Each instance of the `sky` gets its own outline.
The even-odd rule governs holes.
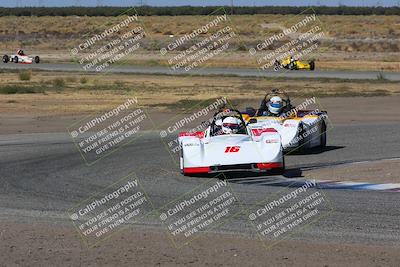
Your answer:
[[[152,6],[178,6],[182,5],[203,6],[212,6],[231,5],[232,1],[235,6],[260,6],[277,5],[302,6],[317,5],[335,6],[339,5],[356,6],[400,6],[400,0],[4,0],[0,0],[0,6],[3,7],[30,6],[70,6],[74,5],[79,6],[94,6],[98,5],[115,6],[135,6],[145,4]]]

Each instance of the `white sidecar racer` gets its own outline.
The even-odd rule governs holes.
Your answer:
[[[239,110],[225,109],[215,113],[212,121],[205,131],[201,132],[181,132],[179,135],[179,143],[181,147],[180,164],[181,171],[184,175],[188,175],[235,171],[269,172],[273,173],[282,174],[285,167],[281,139],[278,131],[272,128],[254,129],[250,129],[246,124]],[[221,131],[221,123],[228,117],[233,117],[240,120],[240,125],[238,129],[235,133],[225,134]]]
[[[326,133],[327,129],[327,112],[316,109],[314,110],[302,110],[291,106],[289,96],[283,92],[282,98],[286,105],[286,112],[280,116],[265,116],[260,111],[253,108],[247,108],[243,115],[244,120],[248,123],[248,126],[251,130],[256,129],[274,128],[280,134],[283,148],[285,152],[296,150],[300,150],[305,152],[309,149],[317,147],[325,147],[327,142],[327,137]],[[263,101],[268,101],[268,93]],[[273,94],[278,93],[274,91]]]

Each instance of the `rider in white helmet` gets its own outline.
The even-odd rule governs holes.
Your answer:
[[[238,132],[240,128],[241,124],[241,120],[237,119],[239,118],[231,117],[227,117],[223,119],[222,124],[222,133],[225,134],[234,134]]]
[[[281,113],[283,107],[283,103],[282,98],[278,96],[275,96],[271,98],[267,104],[268,112],[269,110],[270,115],[275,116],[279,116]]]
[[[291,69],[293,69],[295,66],[295,61],[296,61],[294,57],[292,56],[290,56],[289,67]]]
[[[281,92],[276,89],[272,89],[271,92],[264,97],[261,102],[260,107],[256,112],[255,115],[258,116],[273,116],[278,117],[291,111],[293,107],[290,102],[289,96],[285,93],[282,90]]]

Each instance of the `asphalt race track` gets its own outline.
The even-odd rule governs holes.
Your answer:
[[[153,204],[156,209],[189,191],[210,178],[185,177],[180,174],[176,165],[162,143],[158,131],[145,132],[145,135],[91,166],[87,166],[82,159],[70,136],[65,133],[0,135],[0,173],[3,183],[0,187],[0,217],[5,218],[14,218],[19,221],[39,220],[71,222],[66,211],[92,194],[99,191],[132,172],[136,173]],[[397,192],[337,190],[323,190],[331,205],[331,212],[313,224],[295,233],[292,239],[348,242],[362,242],[366,244],[400,244],[400,204]],[[398,138],[399,124],[380,124],[379,126],[371,124],[354,126],[338,125],[328,132],[328,147],[323,151],[317,151],[308,155],[290,155],[286,157],[286,177],[279,176],[257,177],[257,180],[294,179],[301,176],[302,169],[312,167],[324,167],[340,163],[382,159],[399,157],[400,145]],[[249,178],[244,177],[231,181],[232,188],[245,208],[251,208],[256,203],[282,189],[278,186],[267,186],[260,184],[242,184],[238,182]],[[221,232],[232,232],[250,236],[253,234],[246,215],[240,214],[228,223],[214,231]],[[138,224],[144,227],[162,227],[157,216],[150,214]],[[380,137],[386,132],[384,142]]]
[[[291,71],[283,70],[276,72],[272,70],[263,71],[259,69],[231,68],[205,68],[188,71],[180,70],[175,71],[167,67],[157,67],[131,66],[125,65],[127,66],[114,66],[101,73],[108,73],[106,72],[117,73],[154,74],[166,74],[183,75],[187,74],[206,75],[229,75],[253,77],[278,77],[301,78],[328,78],[351,79],[377,79],[381,72],[373,71],[322,71],[318,70],[312,71]],[[78,64],[44,63],[28,65],[7,63],[0,64],[0,69],[33,69],[51,71],[86,71]],[[393,81],[400,81],[400,73],[392,72],[382,72],[384,78]]]

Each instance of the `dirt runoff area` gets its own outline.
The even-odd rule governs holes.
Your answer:
[[[86,247],[81,241],[75,229],[71,226],[66,225],[33,223],[25,224],[9,222],[1,222],[0,244],[1,266],[346,266],[397,266],[400,259],[400,248],[372,245],[315,243],[298,241],[283,241],[267,249],[259,240],[250,239],[234,236],[207,233],[178,250],[168,239],[165,233],[158,231],[145,231],[139,229],[129,228],[118,232],[109,239],[91,248]]]

